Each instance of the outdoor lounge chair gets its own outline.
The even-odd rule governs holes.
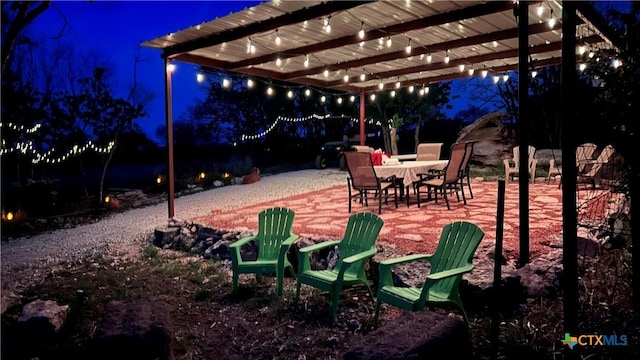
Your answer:
[[[374,327],[378,326],[379,312],[381,303],[386,303],[408,311],[420,311],[426,307],[441,307],[448,304],[452,304],[458,307],[461,311],[465,321],[468,325],[468,318],[463,306],[459,292],[459,287],[463,274],[470,272],[473,268],[472,259],[477,248],[485,233],[473,223],[462,221],[449,223],[443,229],[435,253],[431,255],[417,254],[382,261],[379,266],[379,286],[375,310]],[[404,264],[418,261],[429,261],[430,269],[423,285],[419,287],[402,287],[394,285],[393,274],[393,267],[400,264]]]
[[[615,148],[611,145],[607,145],[599,154],[595,160],[585,161],[585,165],[582,172],[578,172],[578,183],[589,183],[591,187],[595,189],[597,180],[601,178],[601,173],[603,166],[608,163],[615,153]]]
[[[398,208],[397,193],[397,189],[395,176],[386,179],[382,179],[377,176],[371,160],[371,154],[364,152],[348,152],[344,154],[346,160],[349,177],[347,178],[349,203],[348,208],[351,213],[352,201],[356,200],[368,206],[368,195],[373,192],[374,198],[378,198],[378,213],[381,213],[383,195],[387,204],[388,202],[389,188],[393,188],[393,192],[395,208]]]
[[[257,235],[243,238],[233,243],[229,247],[232,263],[233,279],[232,277],[233,292],[237,291],[239,273],[255,273],[258,282],[262,274],[275,274],[277,294],[282,296],[284,272],[287,267],[295,278],[295,273],[292,265],[287,258],[287,253],[290,247],[298,237],[291,232],[295,213],[290,209],[279,207],[275,207],[261,211],[258,216],[258,231]],[[241,256],[240,247],[254,240],[258,248],[258,255],[256,260],[244,260]]]
[[[299,272],[297,282],[296,303],[299,299],[301,284],[306,284],[330,293],[330,317],[333,323],[336,318],[337,306],[342,289],[359,284],[366,286],[371,296],[375,300],[365,272],[365,263],[378,252],[375,243],[384,221],[374,213],[366,212],[350,215],[343,239],[336,241],[327,241],[299,249]],[[334,246],[338,248],[339,258],[334,268],[325,270],[315,270],[310,267],[310,256],[312,252],[325,248]]]
[[[460,180],[461,184],[461,190],[464,191],[464,185],[466,184],[469,190],[470,198],[473,198],[473,194],[470,183],[470,173],[469,175],[470,167],[470,162],[476,140],[466,141],[465,156],[462,163],[461,168]]]
[[[513,155],[513,159],[503,159],[505,170],[505,179],[507,183],[515,177],[519,175],[519,165],[520,157],[519,159],[520,146],[515,146],[512,150]],[[535,174],[538,161],[535,157],[536,147],[529,145],[527,146],[528,152],[528,172],[531,183],[533,183],[535,179]]]
[[[578,174],[580,174],[588,163],[593,161],[592,157],[598,145],[591,143],[585,143],[580,145],[576,149],[576,162]],[[556,164],[555,158],[551,158],[549,163],[549,167],[547,179],[547,184],[549,184],[552,176],[558,175],[562,175],[562,167]],[[560,181],[559,186],[560,188],[561,183]]]

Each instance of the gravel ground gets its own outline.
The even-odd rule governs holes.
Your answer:
[[[91,255],[118,252],[126,252],[128,247],[139,249],[139,245],[150,237],[156,227],[167,223],[167,203],[163,202],[159,204],[130,210],[112,215],[97,222],[70,229],[64,229],[27,238],[20,238],[2,243],[0,248],[3,288],[10,287],[10,282],[24,276],[37,277],[40,268],[62,262],[69,262],[81,260]],[[264,175],[260,181],[253,184],[227,186],[179,197],[175,202],[175,217],[186,220],[196,217],[210,214],[212,210],[225,210],[236,209],[244,206],[331,187],[346,183],[346,172],[335,169],[304,170],[271,175]]]

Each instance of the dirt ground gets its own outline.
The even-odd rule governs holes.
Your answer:
[[[341,359],[348,349],[373,330],[374,303],[365,288],[355,288],[344,292],[339,303],[337,322],[333,324],[329,322],[327,295],[304,285],[300,302],[294,303],[295,281],[287,277],[283,297],[274,295],[273,277],[264,277],[259,284],[252,275],[242,275],[239,293],[231,294],[230,266],[223,262],[204,259],[145,245],[135,257],[98,257],[75,263],[61,264],[47,270],[43,283],[27,284],[21,295],[23,304],[38,298],[70,305],[71,311],[65,325],[56,336],[37,340],[14,331],[19,309],[10,309],[2,318],[2,359],[89,359],[96,355],[87,351],[86,344],[90,342],[105,315],[105,305],[114,300],[143,300],[151,305],[160,300],[168,305],[174,359]],[[575,350],[583,355],[596,354],[601,359],[628,359],[640,349],[640,326],[630,311],[629,253],[620,248],[600,258],[610,266],[593,265],[599,272],[586,271],[581,286],[591,290],[582,295],[581,328],[593,333],[627,333],[632,346],[621,348]],[[501,315],[500,338],[497,347],[501,358],[538,359],[563,358],[563,353],[562,298],[532,300],[516,309],[505,309]],[[491,358],[491,323],[488,310],[469,311],[471,339],[476,360]],[[382,306],[381,328],[391,323],[402,313],[395,308]],[[435,310],[442,315],[459,316],[458,311]],[[80,289],[85,296],[77,296]]]

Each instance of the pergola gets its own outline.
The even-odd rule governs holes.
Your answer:
[[[143,46],[161,50],[165,62],[167,142],[169,154],[169,218],[174,216],[172,107],[170,62],[178,61],[236,73],[251,78],[271,79],[307,87],[350,93],[359,97],[361,138],[364,142],[364,114],[366,95],[382,91],[411,91],[434,83],[472,77],[501,77],[511,71],[527,75],[539,67],[562,65],[563,98],[563,125],[572,128],[575,124],[575,105],[570,95],[577,77],[577,64],[583,53],[598,49],[615,48],[617,44],[610,42],[617,37],[588,2],[558,1],[436,1],[432,0],[324,1],[296,1],[274,0],[144,42]],[[520,177],[520,214],[521,262],[528,262],[529,224],[527,168],[522,166]],[[530,104],[527,100],[529,76],[519,76],[519,125],[527,124]],[[565,179],[575,179],[575,145],[569,135],[563,141]],[[565,214],[575,214],[575,182],[563,181],[563,205]],[[565,245],[575,247],[577,219],[565,215],[564,224]],[[520,131],[519,144],[529,143],[526,132]],[[570,278],[575,269],[565,262],[565,270]],[[526,163],[526,152],[522,152],[521,163]],[[571,251],[565,251],[565,256],[571,256]]]

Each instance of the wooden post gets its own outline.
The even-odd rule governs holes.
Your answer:
[[[168,218],[170,219],[174,217],[175,213],[174,205],[175,199],[175,182],[173,150],[173,134],[172,111],[172,73],[169,68],[170,63],[168,58],[164,57],[164,64],[165,94],[166,129],[167,133],[168,168],[168,172],[167,179],[169,187],[168,194]]]
[[[518,115],[519,137],[518,141],[520,149],[519,154],[519,260],[518,265],[523,266],[529,262],[529,171],[528,163],[529,129],[530,121],[529,117],[530,109],[528,92],[529,82],[529,73],[528,14],[529,6],[528,1],[520,1],[517,9],[518,19],[518,44],[519,64],[518,62],[519,80],[518,88],[519,106]]]
[[[503,252],[503,240],[504,218],[505,186],[506,185],[505,180],[498,180],[498,192],[496,222],[496,230],[494,260],[494,264],[493,295],[491,304],[492,308],[491,338],[492,358],[497,359],[499,339],[500,311],[498,302],[501,297],[501,271]]]

